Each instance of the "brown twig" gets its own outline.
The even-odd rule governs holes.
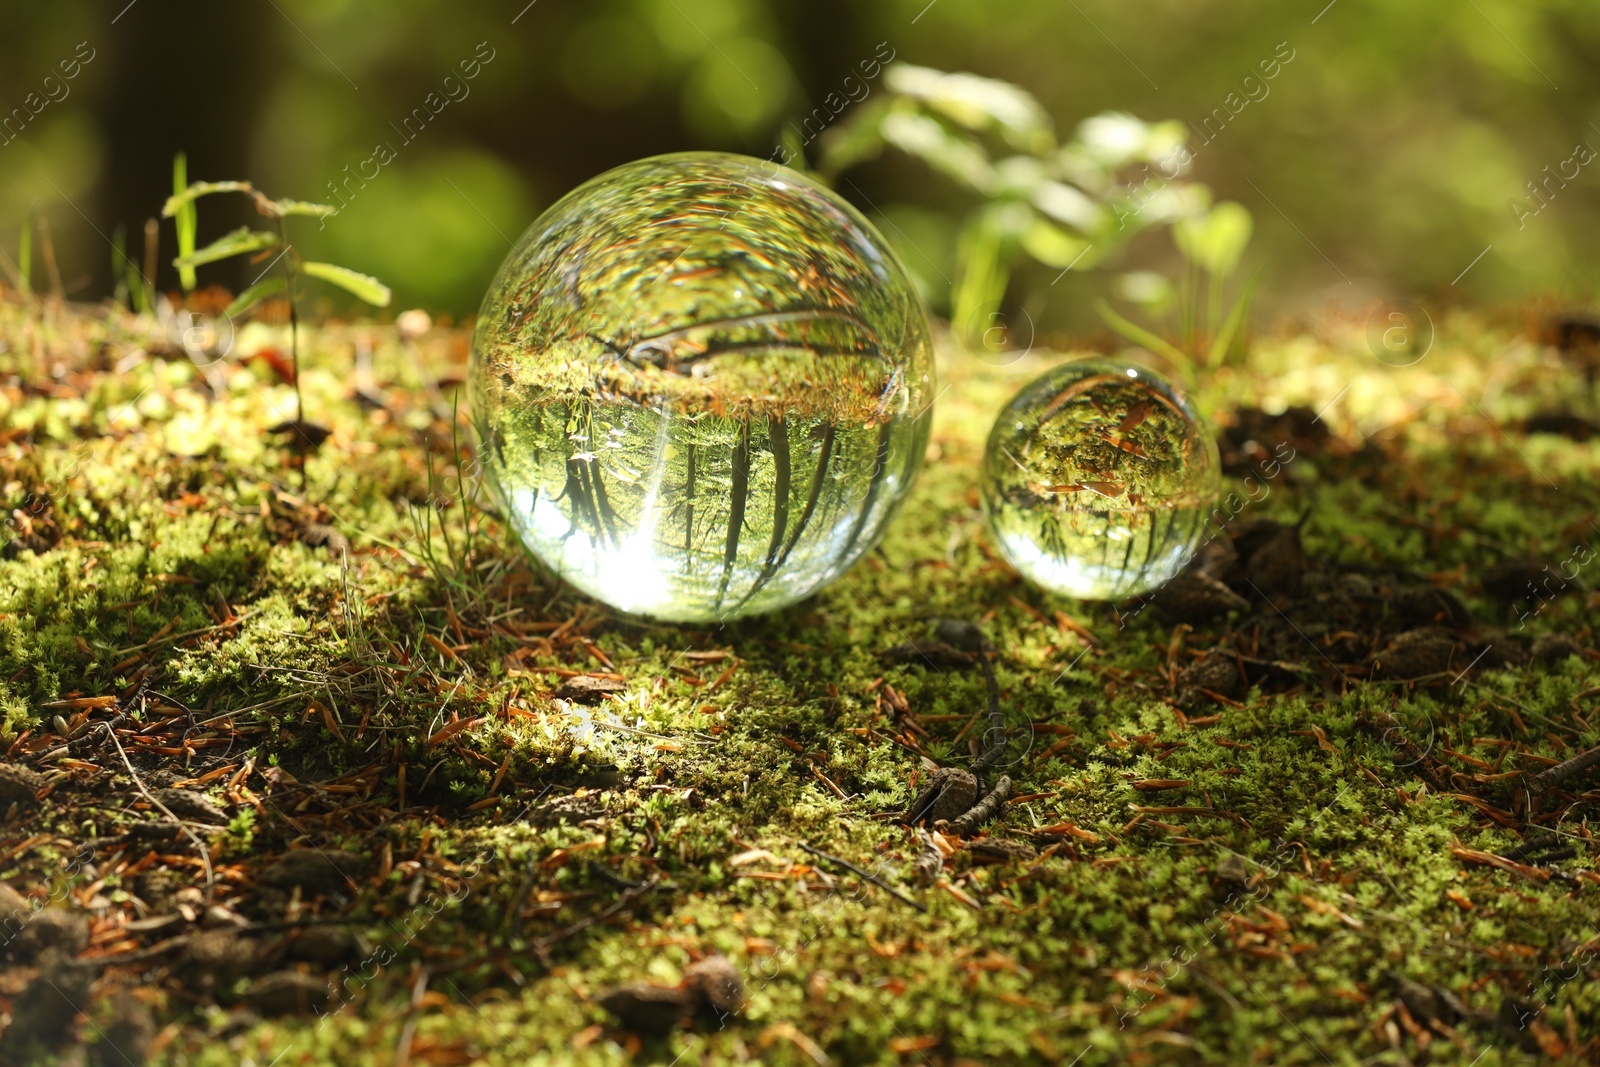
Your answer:
[[[1600,747],[1596,747],[1554,766],[1550,767],[1529,779],[1529,784],[1533,791],[1542,792],[1600,763]]]
[[[648,882],[636,884],[610,906],[555,933],[531,942],[531,950],[544,962],[549,947],[617,914],[633,903],[640,897],[661,886],[661,879],[652,879]],[[493,952],[474,956],[464,956],[435,965],[431,971],[436,975],[461,972],[471,967],[500,963],[510,958],[520,950],[504,948]]]
[[[532,888],[537,866],[537,860],[530,857],[525,875],[507,910],[501,925],[503,931],[507,931],[514,935],[520,934],[521,928],[520,912]]]
[[[612,917],[628,907],[638,898],[655,889],[659,883],[659,879],[652,879],[635,888],[625,891],[616,902],[601,911],[578,921],[560,931],[534,941],[534,949],[542,955],[548,948],[561,941],[567,939],[588,928]]]
[[[215,883],[215,875],[206,845],[195,832],[149,791],[133,766],[114,729],[109,723],[102,723],[106,728],[107,734],[116,748],[135,786],[146,800],[165,815],[170,821],[179,825],[188,836],[199,853],[206,874],[206,887],[208,891]]]
[[[821,851],[804,842],[799,842],[799,847],[809,853],[846,869],[877,886],[896,898],[920,912],[927,912],[926,907],[909,897],[887,882],[843,859]]]
[[[843,792],[841,788],[821,771],[814,762],[808,761],[807,765],[815,777],[823,783],[840,799],[849,804],[849,796]]]
[[[117,651],[116,655],[121,656],[149,649],[158,645],[175,642],[196,636],[232,627],[250,616],[259,613],[259,609],[251,609],[230,619],[226,622],[189,631],[174,633],[134,646]]]

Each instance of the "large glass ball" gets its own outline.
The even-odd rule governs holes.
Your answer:
[[[484,470],[504,513],[530,551],[573,585],[619,609],[668,620],[702,622],[773,610],[802,599],[840,575],[875,543],[912,482],[927,444],[934,371],[926,314],[903,268],[872,226],[842,199],[807,177],[771,162],[719,153],[685,153],[636,161],[600,175],[562,198],[531,225],[502,266],[481,308],[469,372],[471,405]]]
[[[1220,462],[1214,439],[1182,393],[1148,369],[1108,358],[1066,362],[1031,382],[1014,397],[996,420],[985,449],[981,491],[987,519],[1002,555],[1029,580],[1048,590],[1081,598],[1106,600],[1140,595],[1176,576],[1198,550],[1220,483]]]

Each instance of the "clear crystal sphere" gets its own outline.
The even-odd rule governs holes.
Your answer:
[[[1002,555],[1029,580],[1050,591],[1087,599],[1134,597],[1176,576],[1197,550],[1220,485],[1220,463],[1214,439],[1182,393],[1148,369],[1111,359],[1086,359],[1061,364],[1025,386],[1002,411],[989,436],[983,461],[982,494],[987,519]]]
[[[723,153],[686,153],[636,161],[603,174],[563,197],[531,226],[505,261],[485,298],[473,342],[468,388],[483,469],[504,513],[530,551],[573,585],[620,609],[675,621],[705,622],[776,609],[795,602],[839,576],[874,544],[914,479],[928,440],[934,369],[925,311],[902,266],[870,224],[840,197],[808,178],[775,163]]]

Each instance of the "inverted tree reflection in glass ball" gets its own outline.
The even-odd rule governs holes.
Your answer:
[[[871,225],[831,191],[776,163],[725,154],[687,153],[636,161],[601,175],[563,197],[533,224],[502,266],[485,300],[473,342],[468,386],[484,471],[502,509],[530,551],[576,587],[620,609],[674,621],[709,621],[777,609],[807,596],[842,573],[875,543],[911,483],[926,447],[934,370],[925,312],[904,270]]]
[[[1220,464],[1214,439],[1182,393],[1148,369],[1116,360],[1090,359],[1064,363],[1027,385],[1000,414],[989,437],[984,457],[982,492],[986,516],[1002,555],[1028,579],[1047,590],[1087,599],[1114,599],[1148,592],[1178,574],[1197,550],[1220,483]]]

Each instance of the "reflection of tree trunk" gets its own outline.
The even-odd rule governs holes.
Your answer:
[[[836,425],[831,422],[825,424],[818,461],[809,495],[796,524],[775,563],[774,568],[782,566],[807,526],[818,503],[828,473],[836,432]]]
[[[592,454],[593,439],[593,410],[586,407],[582,410],[583,432],[581,439],[573,440],[575,433],[568,432],[567,480],[564,492],[574,503],[572,523],[566,536],[570,537],[582,517],[587,518],[589,527],[586,531],[597,548],[603,545],[608,535],[613,545],[618,544],[617,517],[607,497],[599,464],[594,459],[580,459],[574,454],[573,446],[582,444],[582,451]],[[568,410],[566,425],[572,427],[572,412]]]
[[[1159,551],[1163,551],[1175,528],[1174,513],[1166,509],[1161,509],[1152,514],[1148,533],[1144,559],[1139,569],[1138,576],[1142,585],[1144,577],[1154,562]],[[1168,519],[1167,527],[1159,548],[1156,541],[1156,532],[1159,525],[1162,511],[1166,512]],[[1133,576],[1125,575],[1124,582]],[[1135,517],[1139,513],[1135,510]]]
[[[1144,564],[1140,569],[1141,579],[1158,560],[1165,559],[1168,549],[1174,544],[1175,538],[1180,541],[1185,540],[1190,536],[1193,526],[1192,517],[1194,513],[1176,508],[1156,508],[1152,517],[1149,544]],[[1158,544],[1155,534],[1155,528],[1162,514],[1166,515],[1168,520],[1166,529]],[[1183,527],[1179,525],[1180,515],[1184,516]]]
[[[872,476],[860,511],[853,524],[845,545],[844,557],[847,558],[853,550],[871,514],[885,476],[890,449],[892,423],[886,421],[880,424],[874,460]]]
[[[582,523],[586,518],[598,526],[598,517],[579,477],[579,468],[572,458],[573,444],[570,439],[573,416],[571,406],[563,404],[561,424],[563,431],[562,435],[566,454],[564,460],[566,476],[562,492],[551,501],[557,503],[564,498],[571,502],[568,531],[560,539],[564,542],[580,529]]]
[[[791,489],[791,453],[787,425],[781,417],[768,415],[768,439],[775,466],[773,528],[762,569],[750,588],[734,608],[739,610],[770,580],[780,564],[780,554],[788,524],[789,501]]]
[[[573,504],[567,533],[563,537],[563,541],[586,524],[589,528],[584,531],[592,537],[598,537],[599,517],[587,485],[587,480],[582,461],[569,459],[566,464],[567,476],[563,493]]]
[[[1063,524],[1068,521],[1064,503],[1060,503],[1052,508],[1040,507],[1036,513],[1039,536],[1039,543],[1043,546],[1046,553],[1058,561],[1064,561],[1067,554],[1065,539],[1063,535]]]
[[[692,559],[693,551],[694,496],[696,469],[696,445],[692,442],[686,445],[686,456],[687,474],[684,492],[685,496],[685,541],[684,546],[686,561]]]
[[[776,558],[787,530],[791,474],[791,458],[787,427],[783,419],[778,416],[768,416],[769,448],[774,458],[775,466],[775,497],[773,517],[773,529],[764,564],[764,573],[775,566]]]
[[[716,607],[720,611],[730,580],[732,569],[737,556],[739,540],[741,535],[749,487],[750,461],[750,423],[748,418],[742,422],[738,439],[732,454],[732,477],[729,521],[724,560],[724,569],[719,588]]]
[[[602,469],[598,461],[590,461],[587,465],[592,481],[596,508],[601,524],[601,532],[608,535],[614,547],[620,544],[620,538],[617,529],[618,524],[617,515],[610,505],[605,489]]]
[[[600,466],[591,459],[574,459],[574,464],[578,464],[578,479],[582,486],[582,497],[589,505],[589,514],[594,520],[594,528],[588,532],[597,545],[604,544],[609,536],[613,545],[619,544],[616,529],[616,512],[611,511],[611,502],[605,497],[605,483],[600,476]]]
[[[1131,560],[1136,538],[1130,530],[1130,536],[1127,537],[1124,555],[1120,568],[1119,575],[1124,576],[1128,575],[1131,564]],[[1107,519],[1108,524],[1115,520],[1109,515]],[[1117,580],[1121,581],[1120,576]]]

